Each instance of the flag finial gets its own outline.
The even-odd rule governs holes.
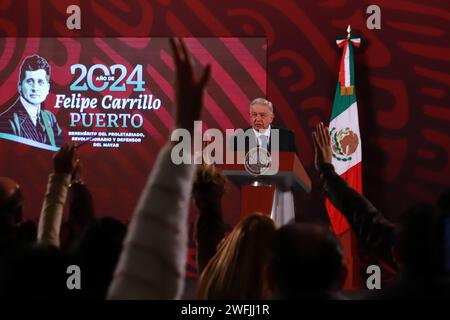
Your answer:
[[[347,34],[348,32],[347,37],[348,38],[352,37],[351,36],[351,27],[349,24],[347,28]]]

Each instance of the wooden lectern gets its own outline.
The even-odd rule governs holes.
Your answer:
[[[270,168],[258,175],[252,174],[248,171],[245,165],[245,161],[237,161],[240,159],[245,159],[245,155],[242,150],[233,153],[234,164],[224,164],[222,168],[223,172],[229,180],[240,188],[241,196],[241,202],[240,219],[254,212],[260,212],[269,216],[271,215],[272,207],[276,189],[280,190],[303,191],[310,192],[311,188],[311,181],[295,152],[284,152],[272,153]]]

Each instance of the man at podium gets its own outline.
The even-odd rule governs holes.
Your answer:
[[[269,159],[271,154],[281,152],[292,152],[297,153],[294,133],[288,129],[272,126],[274,115],[273,106],[271,102],[263,98],[256,98],[249,104],[249,119],[250,127],[244,130],[237,130],[231,142],[233,151],[245,151],[246,157],[246,163],[252,157],[252,153],[256,152],[256,156],[259,161],[261,150],[267,153]],[[274,186],[276,190],[272,193],[273,201],[272,200],[271,218],[280,226],[286,224],[295,219],[294,203],[292,191],[290,189],[284,190]],[[247,171],[255,176],[251,184],[253,188],[263,187],[267,187],[271,185],[259,175],[260,171],[253,172]]]
[[[271,126],[274,118],[273,106],[271,102],[263,98],[256,98],[250,103],[249,110],[249,119],[250,127],[246,129],[243,133],[245,136],[245,151],[247,152],[254,147],[264,148],[270,152],[274,151],[279,152],[285,151],[290,152],[297,152],[294,133],[288,129]],[[239,132],[234,138],[234,145],[237,151],[238,150],[242,149],[242,145],[240,145]],[[272,143],[271,134],[274,130],[278,130],[278,141],[272,141],[275,143]]]

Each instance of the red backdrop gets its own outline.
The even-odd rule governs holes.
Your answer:
[[[152,1],[71,1],[24,1],[0,0],[0,35],[4,37],[25,36],[55,37],[62,36],[126,36],[267,37],[267,95],[276,107],[276,123],[294,130],[302,161],[313,179],[317,182],[312,163],[313,157],[310,135],[314,125],[320,120],[328,121],[338,74],[340,51],[335,44],[335,39],[344,36],[348,23],[362,39],[362,46],[355,50],[356,87],[359,107],[363,157],[363,174],[364,194],[389,217],[394,219],[408,206],[419,201],[433,201],[450,179],[450,113],[449,98],[450,76],[450,2],[440,0],[420,1],[381,0],[375,1],[346,0],[302,1],[172,1],[168,0]],[[298,220],[327,220],[321,195],[316,188],[310,195],[296,195]],[[65,27],[66,9],[69,4],[80,4],[82,27],[81,31],[70,31]],[[366,7],[375,3],[381,7],[381,30],[369,30],[366,26]],[[236,222],[238,207],[236,200],[224,202],[227,222],[231,224]],[[4,166],[5,160],[9,155],[2,150],[0,157],[0,170],[2,175],[9,175],[10,169]],[[115,200],[117,195],[105,185],[104,192]],[[227,199],[237,199],[237,190],[232,189]],[[149,168],[134,168],[130,168],[146,175]],[[39,169],[49,171],[50,165],[42,162]],[[29,199],[33,190],[26,190],[26,195]]]

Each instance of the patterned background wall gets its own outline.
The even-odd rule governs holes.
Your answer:
[[[314,171],[311,132],[316,122],[329,119],[338,73],[340,51],[335,44],[335,39],[344,36],[348,23],[362,39],[362,46],[355,50],[356,87],[358,100],[363,151],[363,177],[364,193],[381,211],[394,220],[408,206],[419,201],[434,201],[439,192],[447,185],[450,177],[450,108],[449,104],[450,70],[450,2],[438,0],[422,1],[381,0],[373,1],[346,0],[300,1],[212,1],[167,0],[65,1],[26,1],[0,0],[0,36],[63,37],[175,36],[188,37],[267,37],[267,95],[276,107],[276,124],[288,127],[294,131],[302,160],[313,181],[318,182]],[[326,223],[327,219],[319,190],[316,186],[311,194],[298,194],[296,198],[298,220],[314,220]],[[82,30],[70,32],[65,26],[67,6],[71,4],[79,4],[82,11]],[[366,8],[374,3],[381,8],[381,30],[368,30]],[[237,201],[224,201],[229,225],[236,222]],[[3,149],[0,154],[0,170],[2,175],[8,175],[10,169],[4,165],[9,155]],[[50,159],[48,155],[48,164],[43,163],[35,170],[50,171]],[[238,199],[238,190],[232,187],[227,198]],[[44,189],[38,189],[31,202],[40,200]],[[150,167],[133,169],[146,173]],[[1,65],[0,72],[9,66]],[[158,152],[155,147],[150,153]],[[95,178],[87,176],[87,181]]]

